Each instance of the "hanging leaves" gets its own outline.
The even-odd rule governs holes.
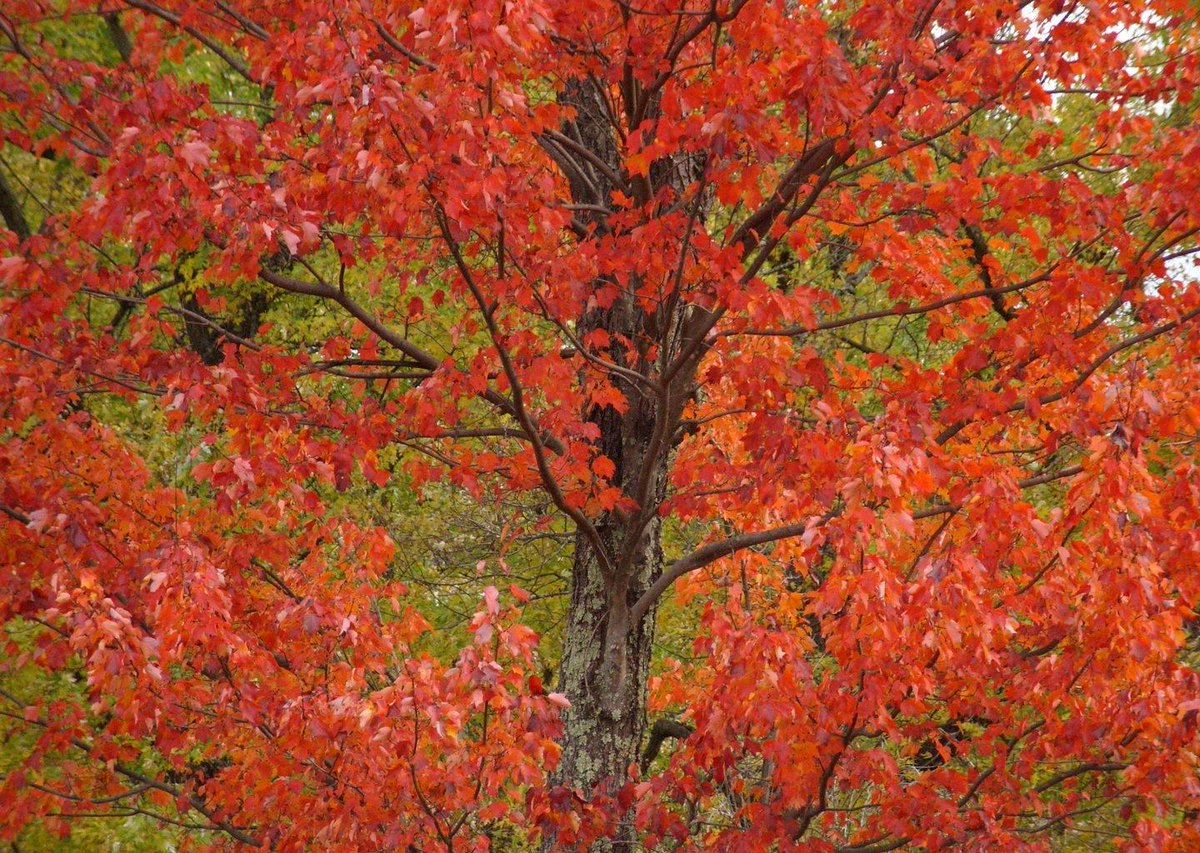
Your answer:
[[[1099,830],[1124,849],[1196,849],[1200,483],[1195,454],[1200,421],[1198,42],[1195,4],[1168,0],[1056,3],[509,2],[504,4],[129,1],[123,4],[13,0],[0,15],[0,513],[3,730],[23,751],[0,782],[0,838],[15,839],[33,822],[69,833],[72,811],[144,816],[201,830],[202,843],[275,849],[583,849],[602,836],[675,850],[1089,849]],[[450,495],[487,521],[489,554],[458,554],[454,514],[422,508]],[[589,730],[620,729],[621,749],[597,764],[579,760]],[[432,514],[430,545],[394,536],[396,516]],[[572,556],[519,566],[528,542],[571,543]],[[404,583],[402,549],[420,549],[426,589]],[[652,654],[656,618],[671,652]]]

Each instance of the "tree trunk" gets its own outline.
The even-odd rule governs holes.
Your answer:
[[[627,779],[630,766],[635,764],[646,727],[646,698],[656,610],[652,607],[633,625],[630,611],[662,570],[661,521],[656,510],[664,497],[671,442],[662,439],[664,430],[670,430],[678,407],[625,387],[629,408],[620,413],[609,407],[595,409],[590,416],[599,429],[598,447],[614,464],[613,482],[627,495],[643,494],[646,512],[609,512],[593,523],[604,553],[600,558],[593,538],[580,531],[576,535],[570,603],[560,671],[560,685],[572,704],[566,712],[561,758],[554,780],[587,797],[614,793]],[[611,309],[591,313],[580,322],[584,330],[601,326],[613,333],[635,337],[646,317],[622,299]],[[613,850],[633,843],[628,825],[613,838]],[[632,364],[635,369],[649,371],[648,364]]]
[[[561,664],[561,685],[572,704],[566,712],[561,757],[555,779],[586,797],[595,792],[612,793],[627,780],[629,767],[636,763],[639,747],[646,728],[646,696],[654,630],[654,608],[635,625],[628,625],[628,611],[662,568],[658,521],[638,545],[639,551],[625,592],[606,581],[590,542],[578,535],[572,573],[571,602]],[[621,530],[601,530],[601,535],[615,546],[612,553],[619,553]]]
[[[646,726],[646,704],[656,612],[653,602],[636,617],[632,611],[663,570],[662,523],[659,510],[664,499],[680,416],[691,391],[698,356],[693,356],[658,395],[625,387],[628,408],[619,414],[614,408],[596,409],[590,418],[599,428],[598,448],[614,463],[613,481],[626,495],[640,497],[638,509],[611,512],[594,521],[595,537],[581,530],[576,535],[570,603],[560,671],[560,685],[572,704],[565,714],[561,759],[553,780],[585,797],[613,794],[628,780],[630,767],[636,765]],[[587,316],[580,325],[584,331],[600,322],[612,333],[634,339],[648,318],[624,301],[610,309]],[[631,850],[636,844],[631,824],[624,820],[601,850]],[[653,372],[650,364],[636,363],[627,365],[645,374]],[[597,555],[596,540],[603,546],[603,556]]]
[[[599,429],[597,447],[616,467],[611,481],[638,504],[631,510],[617,510],[591,520],[592,529],[577,531],[571,581],[571,597],[560,669],[560,686],[572,704],[565,715],[561,758],[552,780],[587,798],[615,793],[627,780],[646,730],[646,703],[656,609],[653,603],[635,619],[630,613],[663,570],[660,509],[665,496],[670,462],[681,414],[694,386],[695,368],[704,349],[687,335],[700,316],[671,297],[650,311],[626,294],[610,307],[588,311],[578,319],[576,333],[584,341],[591,330],[604,329],[614,341],[634,342],[634,346],[617,345],[603,354],[606,359],[643,377],[662,377],[670,360],[683,353],[679,369],[670,371],[671,379],[653,391],[622,375],[610,376],[624,394],[628,408],[596,407],[588,417]],[[623,171],[614,130],[617,123],[598,84],[591,80],[570,80],[559,98],[574,109],[574,119],[564,127],[561,135],[574,143],[547,141],[547,149],[570,183],[573,200],[592,209],[579,215],[598,234],[608,233],[605,209],[615,188],[610,179]],[[673,185],[679,193],[689,185],[696,162],[687,158],[654,163],[645,193],[649,200],[655,186]],[[630,821],[623,821],[601,850],[632,850],[636,844]],[[545,850],[561,850],[552,836],[544,843]],[[575,157],[573,146],[586,148],[591,157]]]

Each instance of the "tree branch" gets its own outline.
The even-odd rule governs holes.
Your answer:
[[[250,82],[258,84],[249,67],[240,59],[232,54],[228,48],[206,34],[189,25],[184,25],[180,16],[145,0],[122,0],[129,6],[151,15],[173,25],[194,38],[225,62],[231,69]]]
[[[818,518],[735,536],[707,544],[671,564],[652,584],[632,608],[630,614],[633,625],[644,615],[665,590],[681,577],[741,550],[801,535],[808,529],[825,523],[840,514],[842,507],[834,507]],[[1021,490],[1077,475],[1084,470],[1078,465],[1020,480],[1017,485]],[[959,511],[962,503],[937,505],[912,513],[912,520],[917,521]]]
[[[523,387],[503,340],[492,308],[488,304],[461,252],[458,242],[451,233],[445,213],[440,203],[433,200],[442,237],[482,316],[510,387],[512,414],[529,439],[540,478],[555,506],[575,523],[591,543],[597,560],[604,574],[611,577],[614,572],[612,560],[595,526],[582,511],[570,504],[556,479],[547,459],[540,429],[529,414],[524,404]]]
[[[0,213],[7,228],[15,234],[21,242],[28,240],[32,233],[19,200],[13,192],[4,175],[0,169]]]

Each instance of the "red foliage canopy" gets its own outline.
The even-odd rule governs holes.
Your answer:
[[[144,812],[214,832],[202,840],[284,850],[483,849],[513,831],[568,850],[601,833],[640,833],[649,848],[858,850],[1036,847],[1100,817],[1132,849],[1197,849],[1199,679],[1188,657],[1199,590],[1200,292],[1191,260],[1200,230],[1200,30],[1192,1],[1087,2],[544,0],[474,3],[9,0],[0,14],[0,125],[6,158],[51,158],[87,176],[87,197],[34,227],[10,204],[0,236],[0,594],[9,676],[32,667],[84,677],[88,704],[4,691],[4,712],[41,733],[27,762],[0,785],[0,834],[63,812]],[[536,633],[521,623],[522,592],[487,590],[456,660],[414,651],[428,624],[391,573],[388,535],[339,511],[335,499],[356,477],[383,487],[394,448],[412,485],[446,481],[479,497],[540,492],[545,514],[578,529],[573,616],[582,614],[589,560],[602,589],[603,666],[560,695],[535,676]],[[629,750],[643,737],[644,703],[687,721],[671,755],[621,774],[586,770],[584,732],[614,715],[583,693],[631,690]],[[643,687],[656,606],[674,588],[703,604],[690,663],[667,661]],[[234,329],[232,301],[265,294],[305,317]],[[169,477],[132,421],[175,436],[191,453]],[[108,59],[60,37],[75,24],[112,35]],[[189,264],[203,284],[186,302],[170,298]],[[696,549],[661,543],[664,518]]]

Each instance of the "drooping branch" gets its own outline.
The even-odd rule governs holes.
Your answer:
[[[1063,389],[1038,398],[1038,402],[1043,405],[1059,401],[1082,386],[1101,366],[1121,352],[1175,330],[1200,316],[1200,308],[1196,308],[1181,315],[1178,319],[1161,324],[1136,335],[1131,336],[1115,343],[1092,361]],[[1018,411],[1024,408],[1024,404],[1011,406],[1007,411]]]
[[[261,41],[268,41],[269,33],[262,27],[232,7],[229,3],[218,0],[215,6],[235,21],[244,32]]]
[[[30,517],[23,512],[19,510],[2,503],[0,503],[0,512],[22,525],[29,525],[31,521]]]
[[[110,375],[86,368],[78,368],[73,364],[35,348],[6,337],[0,337],[0,345],[4,345],[26,353],[36,358],[44,360],[66,369],[78,369],[84,374],[125,389],[138,394],[151,395],[160,395],[164,392],[162,387],[155,387],[136,384],[137,380],[133,378],[128,379]]]
[[[1016,293],[1048,280],[1058,265],[1056,264],[1037,275],[1011,284],[996,288],[986,287],[948,296],[917,305],[902,304],[891,307],[833,319],[810,325],[795,325],[776,328],[749,328],[731,330],[721,333],[725,336],[797,337],[821,331],[831,331],[875,320],[921,315],[967,301]]]
[[[362,306],[343,290],[325,281],[309,282],[293,278],[264,268],[258,274],[263,280],[285,291],[325,299],[338,304],[379,338],[407,356],[413,363],[430,372],[436,371],[442,362],[430,353],[412,343],[404,336],[387,326],[377,317]]]
[[[159,310],[179,316],[188,322],[199,324],[211,329],[214,333],[238,345],[254,351],[261,351],[261,346],[201,313],[182,306],[170,305],[162,305]],[[124,306],[146,305],[150,298],[111,292],[83,286],[79,291],[91,297],[115,301]]]
[[[301,280],[262,268],[259,274],[263,280],[285,291],[329,300],[339,305],[351,316],[365,326],[381,340],[395,348],[409,358],[415,369],[431,374],[441,367],[442,361],[387,325],[341,289],[323,280],[312,282]],[[516,411],[511,400],[493,389],[488,389],[480,393],[480,397],[504,414],[516,419]],[[548,434],[541,434],[540,441],[552,452],[558,454],[563,453],[564,447],[557,438]]]
[[[1067,770],[1063,770],[1036,786],[1035,790],[1039,793],[1043,793],[1064,782],[1084,774],[1095,772],[1101,773],[1116,772],[1129,767],[1129,762],[1110,762],[1088,762]]]

